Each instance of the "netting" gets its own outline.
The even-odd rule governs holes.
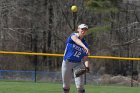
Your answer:
[[[36,71],[28,71],[14,70],[0,70],[0,79],[3,80],[10,80],[25,81],[35,81],[35,77],[39,83],[40,82],[42,81],[45,82],[60,82],[61,80],[61,72],[52,72],[38,71],[34,72]]]

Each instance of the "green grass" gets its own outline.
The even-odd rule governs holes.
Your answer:
[[[42,83],[26,82],[18,82],[4,81],[0,81],[0,93],[62,93],[62,84],[54,83],[56,84],[52,83]],[[87,85],[85,87],[86,89],[86,93],[140,93],[140,87],[132,87],[116,86],[99,86],[91,85]],[[75,86],[76,85],[72,85],[71,88],[71,92],[69,93],[77,93]]]

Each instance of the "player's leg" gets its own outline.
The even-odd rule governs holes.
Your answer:
[[[76,77],[75,80],[76,87],[78,91],[78,93],[85,93],[84,84],[84,76],[82,74],[80,77]]]
[[[62,75],[63,89],[64,93],[69,93],[70,88],[70,84],[72,75],[72,63],[63,61],[62,64]]]

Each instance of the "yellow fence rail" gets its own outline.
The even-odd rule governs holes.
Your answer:
[[[33,55],[40,56],[52,56],[59,57],[63,57],[63,54],[56,54],[46,53],[42,53],[28,52],[19,52],[5,51],[0,51],[0,54],[6,54],[19,55],[30,55],[35,56]],[[107,59],[120,60],[135,60],[140,61],[140,58],[135,58],[121,57],[107,56],[88,56],[89,58],[102,59]]]

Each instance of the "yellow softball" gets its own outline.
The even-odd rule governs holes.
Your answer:
[[[77,12],[78,9],[76,5],[72,5],[74,6],[71,6],[71,11],[73,12]]]

